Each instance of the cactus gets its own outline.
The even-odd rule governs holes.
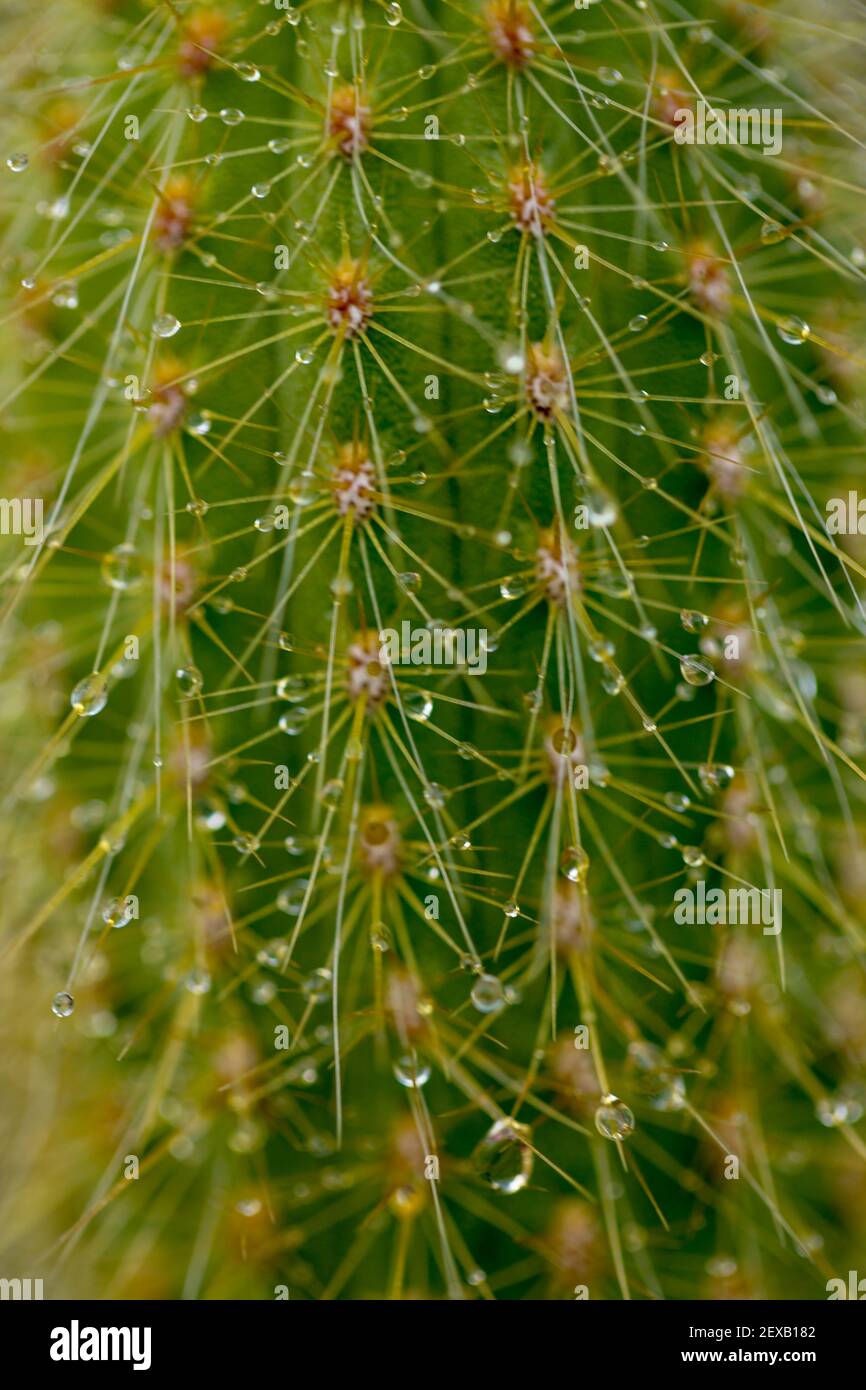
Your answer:
[[[674,0],[497,0],[464,6],[412,0],[210,5],[80,0],[7,11],[3,262],[8,350],[0,365],[7,482],[3,544],[3,1073],[17,1135],[4,1145],[3,1266],[43,1275],[51,1298],[506,1299],[819,1298],[857,1262],[864,1186],[864,718],[862,578],[856,488],[862,470],[864,249],[856,242],[864,148],[851,55],[864,31],[853,8]],[[739,110],[749,131],[739,144],[700,138],[730,125]],[[852,526],[827,522],[851,492]]]

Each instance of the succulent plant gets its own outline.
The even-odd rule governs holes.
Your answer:
[[[854,61],[865,30],[856,6],[660,0],[198,4],[73,0],[34,9],[12,0],[3,18],[6,350],[0,362],[4,448],[2,1069],[15,1135],[3,1143],[3,1270],[44,1274],[48,1297],[378,1299],[826,1298],[827,1281],[856,1265],[863,1231],[866,1083],[864,550],[856,490],[863,471],[863,125]]]

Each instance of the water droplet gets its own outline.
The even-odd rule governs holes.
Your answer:
[[[681,624],[685,630],[691,633],[695,633],[700,631],[707,627],[709,620],[707,615],[698,611],[683,609],[680,613],[680,620]]]
[[[249,62],[239,62],[235,64],[235,71],[242,80],[248,82],[257,82],[261,75],[259,69]]]
[[[638,314],[631,319],[628,326],[630,331],[635,332],[640,332],[646,327],[649,322],[648,316],[644,314]]]
[[[315,476],[310,470],[305,470],[296,478],[292,479],[288,489],[291,500],[299,507],[308,506],[316,497]]]
[[[392,3],[387,4],[385,8],[386,23],[392,28],[398,26],[402,20],[403,16],[402,6],[396,0],[392,0]]]
[[[319,795],[319,799],[328,809],[336,809],[341,802],[343,790],[343,783],[340,779],[334,778],[325,783]]]
[[[586,851],[580,846],[572,846],[565,849],[560,860],[560,869],[564,876],[571,882],[582,882],[586,879],[591,861]]]
[[[824,1096],[816,1103],[815,1112],[820,1123],[826,1127],[837,1127],[849,1122],[848,1107],[843,1096]]]
[[[175,675],[179,691],[183,698],[191,698],[197,696],[203,688],[203,677],[201,672],[195,665],[187,665],[176,670]]]
[[[628,1106],[614,1094],[608,1094],[603,1097],[595,1113],[595,1122],[598,1132],[604,1137],[613,1141],[622,1142],[633,1132],[635,1126],[634,1115]]]
[[[295,354],[295,360],[300,365],[309,365],[314,359],[314,350],[309,347],[300,347]]]
[[[318,968],[305,978],[301,986],[303,994],[311,1004],[319,1004],[327,1002],[331,995],[332,989],[332,972],[326,968]]]
[[[281,716],[278,721],[278,727],[281,732],[290,736],[296,736],[301,734],[309,717],[309,710],[304,705],[296,705],[294,709]]]
[[[299,703],[309,694],[312,688],[312,682],[310,678],[304,675],[293,675],[281,678],[277,683],[276,692],[278,697],[294,703]],[[291,644],[283,650],[291,650]]]
[[[434,707],[433,698],[426,691],[412,691],[404,698],[404,707],[408,716],[419,722],[425,722],[429,719]]]
[[[389,951],[392,946],[391,936],[387,926],[382,920],[373,923],[369,929],[368,937],[371,948],[380,955]]]
[[[771,245],[779,243],[784,239],[786,234],[785,229],[779,222],[770,220],[763,223],[761,228],[760,235],[761,242],[766,245]]]
[[[735,771],[732,766],[722,763],[700,765],[698,769],[698,777],[701,784],[706,791],[710,793],[720,790],[725,790],[734,779]]]
[[[612,641],[607,638],[594,639],[589,643],[588,650],[590,658],[597,663],[605,663],[611,660],[615,654],[615,647]]]
[[[594,489],[586,494],[587,518],[592,527],[602,529],[611,525],[617,520],[618,509],[615,501],[608,493],[601,489]]]
[[[694,655],[683,655],[680,660],[680,671],[685,681],[690,685],[698,687],[710,684],[715,679],[715,673],[710,665],[702,659]]]
[[[135,547],[125,542],[104,555],[101,567],[102,580],[111,588],[120,591],[129,591],[137,587],[141,580],[141,574],[139,557]]]
[[[777,323],[777,332],[782,341],[789,345],[798,346],[807,341],[811,334],[811,328],[805,321],[798,317],[793,315],[784,318]]]
[[[475,982],[470,993],[470,999],[472,1004],[477,1011],[484,1014],[494,1013],[502,1009],[506,1002],[502,981],[497,977],[486,973],[480,975]]]
[[[685,1103],[686,1091],[684,1078],[667,1065],[664,1053],[652,1044],[641,1041],[631,1042],[628,1048],[629,1060],[637,1072],[640,1091],[654,1109],[665,1112],[674,1112],[682,1109]]]
[[[690,867],[701,867],[705,862],[705,857],[703,852],[698,846],[684,846],[681,851],[683,860],[686,865]]]
[[[86,677],[75,686],[70,697],[70,703],[73,710],[81,717],[91,717],[97,714],[105,707],[108,697],[108,689],[106,681],[97,671]]]
[[[7,166],[11,172],[16,173],[24,172],[28,168],[29,162],[29,157],[25,154],[16,152],[7,157],[6,162]]]
[[[152,331],[153,335],[161,339],[167,339],[172,337],[181,329],[181,322],[173,315],[167,313],[158,316],[154,321],[152,327]]]
[[[419,1089],[425,1085],[431,1076],[431,1069],[428,1063],[411,1056],[402,1056],[394,1063],[393,1070],[394,1075],[400,1084],[409,1089]]]
[[[239,1200],[235,1206],[236,1212],[246,1218],[251,1218],[259,1214],[262,1210],[262,1203],[259,1199],[253,1198]]]
[[[207,118],[208,114],[207,110],[200,105],[194,105],[187,109],[186,114],[189,119],[195,123],[201,123]]]
[[[272,968],[278,968],[282,962],[288,950],[287,942],[280,938],[272,938],[256,953],[256,960],[258,964]],[[277,901],[279,906],[279,898]]]
[[[505,916],[512,919],[518,917],[520,914],[520,909],[518,904],[512,900],[508,900],[503,907],[503,911]]]
[[[576,748],[578,740],[576,730],[569,728],[560,727],[553,733],[551,741],[555,752],[564,757],[568,757]]]
[[[133,919],[135,908],[134,900],[130,897],[122,898],[111,898],[102,911],[102,920],[108,926],[115,929],[120,929],[127,925]]]
[[[63,991],[56,994],[53,999],[51,1008],[56,1017],[61,1018],[69,1017],[74,1012],[75,1004],[74,998],[69,992]]]
[[[277,909],[291,916],[298,916],[304,903],[309,885],[309,880],[305,878],[299,878],[280,891],[275,901]]]
[[[515,600],[527,594],[528,584],[521,576],[510,576],[502,580],[499,587],[502,598],[508,600]]]
[[[667,792],[664,796],[665,804],[672,810],[679,813],[685,812],[689,807],[691,803],[689,797],[685,794],[674,792]]]
[[[527,1141],[531,1132],[527,1126],[508,1118],[503,1118],[495,1122],[473,1152],[473,1165],[479,1176],[495,1190],[510,1196],[526,1187],[531,1177],[535,1157]]]
[[[219,114],[221,119],[226,126],[235,126],[241,123],[244,118],[244,113],[240,110],[236,108],[222,108]]]
[[[77,287],[74,282],[64,282],[57,286],[52,295],[52,303],[59,308],[70,309],[76,309],[79,303]]]
[[[410,571],[398,574],[397,579],[403,589],[407,592],[412,593],[416,593],[420,590],[422,582],[422,578],[419,573]]]
[[[197,996],[201,996],[209,992],[212,981],[209,972],[203,969],[194,969],[185,976],[183,983],[185,989],[190,993]]]
[[[682,1109],[686,1102],[686,1088],[684,1076],[668,1069],[662,1069],[647,1080],[644,1089],[648,1099],[653,1108],[666,1113],[676,1112]]]
[[[263,200],[268,196],[271,190],[271,184],[268,182],[260,182],[252,185],[250,189],[251,195],[258,200]]]
[[[847,1123],[852,1124],[862,1119],[866,1106],[866,1088],[860,1081],[848,1081],[836,1093],[835,1100],[837,1105],[844,1105],[847,1116]]]

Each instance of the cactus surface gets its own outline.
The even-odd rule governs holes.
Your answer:
[[[819,1299],[862,1258],[866,1180],[865,548],[858,525],[864,430],[863,17],[856,5],[659,0],[309,0],[301,4],[135,0],[10,0],[3,17],[3,278],[2,797],[2,1272],[44,1275],[49,1297],[177,1299]]]

